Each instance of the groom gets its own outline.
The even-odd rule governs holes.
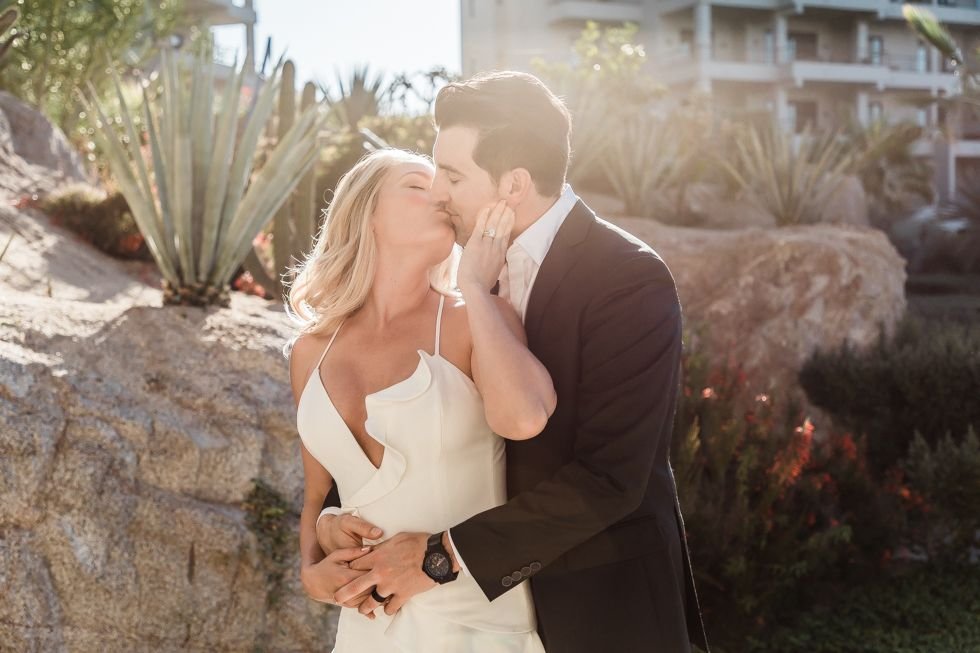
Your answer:
[[[524,320],[530,349],[551,373],[559,402],[543,433],[527,441],[506,441],[508,503],[478,514],[430,540],[429,534],[398,534],[350,565],[352,569],[377,570],[392,614],[415,594],[435,586],[432,574],[423,571],[423,560],[436,549],[443,550],[459,573],[470,573],[491,601],[526,580],[531,584],[540,635],[548,650],[562,653],[663,651],[670,653],[691,651],[691,641],[708,650],[695,590],[669,454],[680,373],[682,313],[671,273],[655,251],[632,235],[596,217],[565,182],[569,156],[570,117],[563,103],[534,76],[516,72],[493,72],[442,88],[435,103],[436,139],[433,152],[437,170],[431,191],[453,220],[459,243],[469,240],[480,208],[503,198],[515,211],[514,235],[496,291],[510,301]],[[371,529],[355,517],[337,514],[337,494],[328,495],[319,527],[352,532]],[[366,590],[355,581],[335,594],[339,604]],[[366,610],[379,606],[368,596]]]

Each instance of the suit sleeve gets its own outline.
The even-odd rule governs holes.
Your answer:
[[[490,601],[519,584],[502,582],[503,577],[536,561],[543,566],[635,511],[641,503],[662,437],[670,437],[677,397],[681,348],[681,310],[673,279],[664,262],[651,252],[625,260],[610,276],[612,280],[587,304],[582,317],[579,382],[575,399],[574,458],[550,478],[504,504],[478,514],[451,529],[452,538],[472,574]]]
[[[331,488],[327,495],[325,496],[321,511],[329,507],[340,508],[341,504],[336,482],[331,484]]]

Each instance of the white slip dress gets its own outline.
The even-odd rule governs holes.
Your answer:
[[[386,538],[401,532],[437,533],[506,501],[504,440],[487,425],[482,399],[472,379],[440,354],[441,319],[446,296],[441,296],[436,321],[434,354],[418,349],[419,363],[410,377],[365,397],[367,434],[385,447],[380,467],[374,467],[328,396],[320,376],[320,366],[341,327],[335,331],[305,385],[297,407],[297,428],[304,445],[336,481],[343,508],[383,529]],[[538,635],[528,583],[521,584],[490,603],[474,579],[461,570],[457,579],[415,596],[392,617],[376,608],[374,621],[349,608],[341,608],[334,653],[545,653]]]

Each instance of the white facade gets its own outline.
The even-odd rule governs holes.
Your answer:
[[[919,40],[901,15],[902,2],[884,0],[461,0],[462,62],[464,76],[489,69],[531,70],[531,60],[538,56],[550,61],[571,61],[571,47],[587,20],[616,25],[628,20],[639,25],[636,41],[647,46],[648,72],[679,96],[695,90],[711,93],[719,105],[733,111],[772,111],[787,129],[798,130],[808,121],[818,126],[833,124],[842,115],[850,115],[865,124],[880,115],[891,121],[912,120],[931,131],[944,126],[955,136],[951,145],[934,145],[935,134],[915,147],[918,154],[929,155],[938,147],[937,180],[941,198],[955,194],[955,164],[959,158],[980,158],[980,125],[947,120],[934,104],[923,107],[910,103],[909,96],[938,97],[955,92],[959,80],[933,47]],[[980,46],[980,0],[935,0],[923,3],[945,24],[965,52]]]

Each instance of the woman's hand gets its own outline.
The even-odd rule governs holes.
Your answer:
[[[457,273],[457,280],[459,287],[465,294],[467,289],[489,292],[498,279],[506,259],[505,255],[510,243],[510,236],[513,229],[515,218],[514,211],[507,205],[504,199],[482,209],[478,215],[474,229],[463,250]],[[494,233],[493,237],[484,234],[488,230]]]
[[[321,517],[318,521],[316,528],[317,541],[321,549],[325,553],[342,549],[362,546],[365,539],[378,539],[383,536],[383,531],[379,528],[362,519],[351,514],[344,513],[339,515],[328,514]]]
[[[356,609],[370,592],[350,598],[345,603],[337,603],[335,599],[336,592],[362,576],[368,572],[351,569],[349,565],[353,561],[369,553],[372,546],[340,549],[332,552],[320,562],[303,567],[301,571],[301,582],[305,592],[312,599]]]

